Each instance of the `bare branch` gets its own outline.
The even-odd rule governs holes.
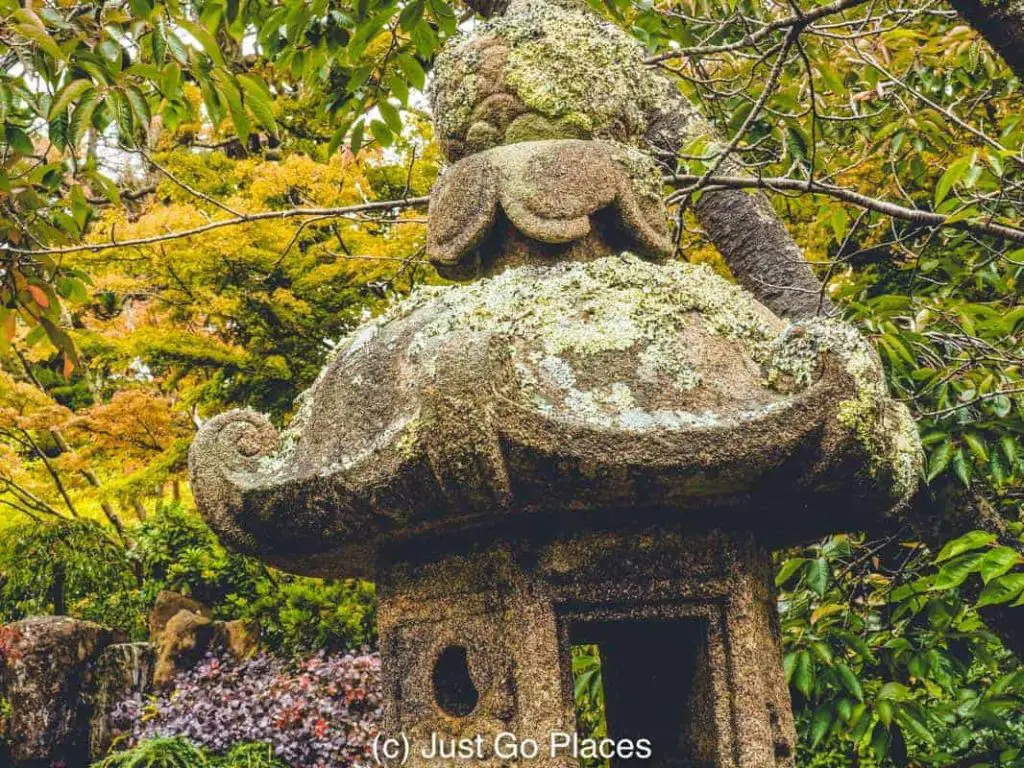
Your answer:
[[[712,176],[706,180],[707,188],[783,190],[826,195],[879,213],[925,226],[948,227],[976,234],[1002,238],[1024,244],[1024,229],[984,221],[958,220],[954,219],[955,214],[945,215],[930,211],[910,208],[874,198],[830,184],[817,181],[778,177]],[[673,175],[662,178],[665,182],[689,185],[685,189],[675,192],[670,199],[679,200],[687,194],[690,187],[705,178],[693,175]]]
[[[274,211],[247,213],[232,218],[214,221],[201,226],[155,236],[100,243],[91,243],[53,248],[27,249],[12,248],[6,243],[0,243],[0,252],[31,256],[36,255],[51,255],[84,252],[97,252],[109,249],[149,245],[194,236],[222,228],[260,221],[307,217],[343,216],[347,214],[371,211],[391,210],[397,208],[426,206],[430,200],[428,196],[399,200],[375,201],[356,205],[331,208],[297,208]]]
[[[738,41],[728,44],[685,47],[646,58],[645,63],[651,65],[668,60],[688,56],[703,55],[733,51],[752,46],[776,31],[797,26],[806,26],[824,17],[867,3],[870,0],[837,0],[829,4],[806,12],[769,23]]]

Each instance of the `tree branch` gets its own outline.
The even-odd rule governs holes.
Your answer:
[[[837,0],[829,4],[806,12],[769,23],[738,41],[728,44],[685,47],[646,58],[645,63],[652,65],[668,60],[685,56],[705,55],[733,51],[752,46],[776,31],[800,25],[805,26],[830,15],[867,3],[870,0]]]
[[[910,208],[864,195],[860,193],[822,182],[781,177],[758,177],[714,176],[706,181],[708,188],[735,189],[783,190],[826,195],[889,216],[925,226],[948,227],[977,234],[1001,238],[1024,244],[1024,229],[983,221],[955,220],[952,214],[948,216],[930,211]],[[671,175],[662,178],[668,183],[691,185],[703,178],[695,175]],[[684,189],[672,194],[681,197],[689,191]]]
[[[307,217],[343,216],[348,214],[408,207],[421,207],[428,204],[430,197],[425,196],[399,200],[375,201],[356,205],[331,208],[299,208],[243,214],[232,218],[214,221],[198,227],[149,237],[51,248],[31,249],[12,248],[6,243],[0,243],[0,252],[31,256],[67,254],[81,252],[99,252],[107,249],[149,245],[194,236],[222,228],[260,221]]]

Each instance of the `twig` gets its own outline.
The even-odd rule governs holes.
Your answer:
[[[644,63],[651,65],[674,58],[728,52],[752,46],[775,31],[800,25],[806,26],[826,16],[864,4],[870,0],[835,0],[837,1],[806,12],[769,23],[760,29],[733,43],[728,44],[685,47],[647,58]]]
[[[0,252],[31,256],[63,254],[82,252],[97,252],[109,249],[147,245],[194,236],[226,227],[261,221],[305,217],[341,216],[348,214],[369,211],[387,210],[404,207],[421,207],[427,205],[430,197],[425,196],[402,200],[375,201],[356,205],[333,208],[299,208],[244,214],[228,219],[214,221],[201,226],[155,236],[111,242],[86,244],[53,248],[29,249],[12,248],[6,243],[0,243]]]

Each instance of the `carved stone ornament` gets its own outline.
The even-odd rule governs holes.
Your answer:
[[[603,141],[547,140],[501,146],[467,157],[449,170],[436,185],[431,196],[427,254],[440,269],[450,269],[468,261],[475,268],[492,260],[504,266],[532,259],[517,259],[510,245],[521,243],[523,238],[537,242],[530,253],[543,252],[543,244],[585,243],[596,227],[602,242],[614,242],[622,248],[657,257],[670,256],[673,246],[661,197],[658,169],[642,154]],[[523,237],[512,238],[506,228],[496,227],[500,215]],[[612,249],[603,247],[589,255],[606,255]],[[644,177],[634,169],[646,165]],[[572,257],[583,258],[578,248]]]
[[[427,252],[443,275],[471,282],[420,288],[344,339],[283,432],[249,409],[222,414],[203,424],[190,451],[192,486],[199,509],[226,544],[291,571],[317,575],[372,577],[377,582],[387,730],[421,740],[433,735],[489,739],[502,732],[545,741],[557,733],[576,734],[571,647],[599,645],[610,736],[653,743],[649,767],[792,768],[795,736],[781,660],[769,548],[863,525],[909,501],[921,474],[922,451],[911,414],[888,395],[880,361],[854,328],[823,318],[790,325],[710,268],[675,260],[658,170],[645,138],[666,129],[664,81],[648,78],[639,44],[573,0],[478,3],[490,20],[451,42],[436,64],[433,99],[438,140],[452,164],[432,191]],[[533,768],[576,766],[572,753],[548,753]],[[481,765],[509,764],[491,745]],[[413,751],[412,768],[440,765]]]
[[[464,286],[423,288],[348,338],[304,398],[294,421],[281,437],[265,418],[248,410],[228,413],[206,423],[192,446],[191,463],[196,500],[213,525],[232,546],[294,570],[323,574],[370,575],[378,549],[390,542],[518,517],[546,526],[553,515],[576,516],[583,511],[674,509],[677,517],[697,523],[704,518],[767,534],[804,536],[856,523],[865,508],[888,509],[904,501],[916,484],[920,455],[914,423],[905,408],[887,397],[881,366],[864,340],[847,326],[822,319],[788,327],[746,294],[705,267],[675,262],[659,266],[625,254],[590,261],[519,267]]]

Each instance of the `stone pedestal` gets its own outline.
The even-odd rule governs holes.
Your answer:
[[[782,672],[769,557],[749,536],[714,533],[688,536],[676,527],[652,525],[615,533],[585,532],[541,541],[509,538],[467,547],[418,547],[416,553],[398,554],[380,578],[380,631],[387,706],[384,725],[388,734],[405,733],[412,745],[408,766],[428,768],[439,763],[419,752],[431,746],[431,737],[480,739],[487,764],[509,763],[493,752],[494,739],[504,731],[520,742],[534,738],[540,747],[538,756],[519,762],[540,767],[578,765],[570,746],[550,755],[552,735],[576,733],[571,665],[571,646],[595,643],[600,651],[609,737],[651,741],[650,759],[612,759],[612,766],[632,764],[665,767],[761,768],[793,765],[794,732],[787,687]]]

